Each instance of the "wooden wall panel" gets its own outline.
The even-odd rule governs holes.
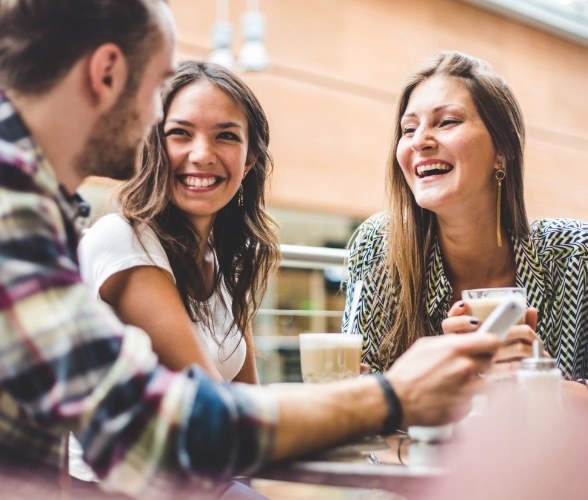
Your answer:
[[[301,208],[362,218],[380,209],[383,203],[383,177],[398,90],[407,74],[439,49],[458,49],[486,59],[507,79],[519,97],[528,125],[526,181],[528,206],[531,217],[562,215],[588,219],[588,197],[584,194],[588,179],[588,106],[586,87],[588,79],[588,47],[572,43],[523,24],[454,0],[261,0],[260,5],[268,20],[267,46],[271,59],[271,68],[264,74],[244,74],[243,78],[252,86],[267,111],[272,132],[271,148],[276,164],[270,199],[274,207]],[[210,50],[210,32],[215,16],[215,0],[170,0],[179,29],[180,57],[206,57]],[[235,53],[240,47],[239,17],[245,10],[246,0],[230,0],[230,14],[235,30]]]

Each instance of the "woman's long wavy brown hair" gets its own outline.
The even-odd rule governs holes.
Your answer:
[[[402,135],[400,120],[405,112],[412,93],[417,86],[429,77],[439,75],[457,78],[468,88],[480,116],[489,132],[497,151],[505,157],[506,178],[501,201],[502,223],[510,235],[520,239],[528,236],[529,230],[523,192],[523,155],[525,136],[522,112],[514,94],[504,79],[492,71],[489,64],[477,58],[455,51],[444,51],[437,54],[419,70],[409,77],[400,94],[397,112],[396,130],[387,164],[387,190],[390,217],[389,228],[388,264],[393,292],[397,293],[398,299],[395,318],[391,318],[391,329],[384,339],[380,348],[380,365],[387,368],[411,345],[420,337],[433,333],[426,316],[427,267],[437,232],[436,216],[433,212],[421,208],[417,203],[404,177],[396,156],[398,144]]]
[[[206,306],[194,308],[193,303],[205,299],[206,292],[202,271],[194,264],[198,261],[201,236],[184,213],[172,203],[173,174],[166,150],[163,127],[171,104],[175,96],[182,88],[204,81],[212,83],[233,99],[245,113],[248,123],[248,158],[255,158],[254,164],[243,181],[243,205],[239,206],[236,196],[216,214],[209,243],[214,249],[218,263],[218,272],[214,283],[217,291],[223,281],[231,297],[234,322],[243,334],[251,327],[253,317],[261,302],[270,275],[277,266],[280,255],[275,223],[265,210],[265,188],[273,167],[273,162],[268,151],[269,127],[264,111],[254,94],[238,76],[214,63],[190,60],[180,63],[178,71],[168,82],[162,93],[164,120],[152,128],[143,146],[139,173],[120,189],[119,198],[123,214],[130,222],[136,233],[139,224],[146,224],[155,232],[168,256],[184,306],[193,320],[208,321]],[[250,348],[249,339],[244,337]],[[229,332],[224,332],[223,340]]]

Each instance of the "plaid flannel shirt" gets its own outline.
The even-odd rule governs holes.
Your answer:
[[[81,281],[76,257],[77,231],[75,226],[76,208],[59,184],[51,167],[10,102],[0,90],[0,468],[43,469],[57,475],[61,459],[61,439],[71,428],[84,447],[84,458],[109,489],[159,498],[182,482],[211,489],[215,479],[252,471],[264,463],[271,449],[278,404],[261,389],[240,384],[214,384],[197,366],[175,374],[159,366],[147,335],[139,329],[121,324],[106,305],[100,304]]]

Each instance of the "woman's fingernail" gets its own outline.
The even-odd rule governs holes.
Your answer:
[[[474,318],[470,320],[470,323],[474,325],[475,325],[479,324],[479,320]]]

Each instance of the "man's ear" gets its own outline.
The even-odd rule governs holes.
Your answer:
[[[125,87],[128,75],[128,67],[126,58],[119,47],[115,44],[111,43],[100,45],[90,56],[88,67],[88,73],[90,88],[93,98],[95,104],[104,110],[109,109],[115,104]]]

